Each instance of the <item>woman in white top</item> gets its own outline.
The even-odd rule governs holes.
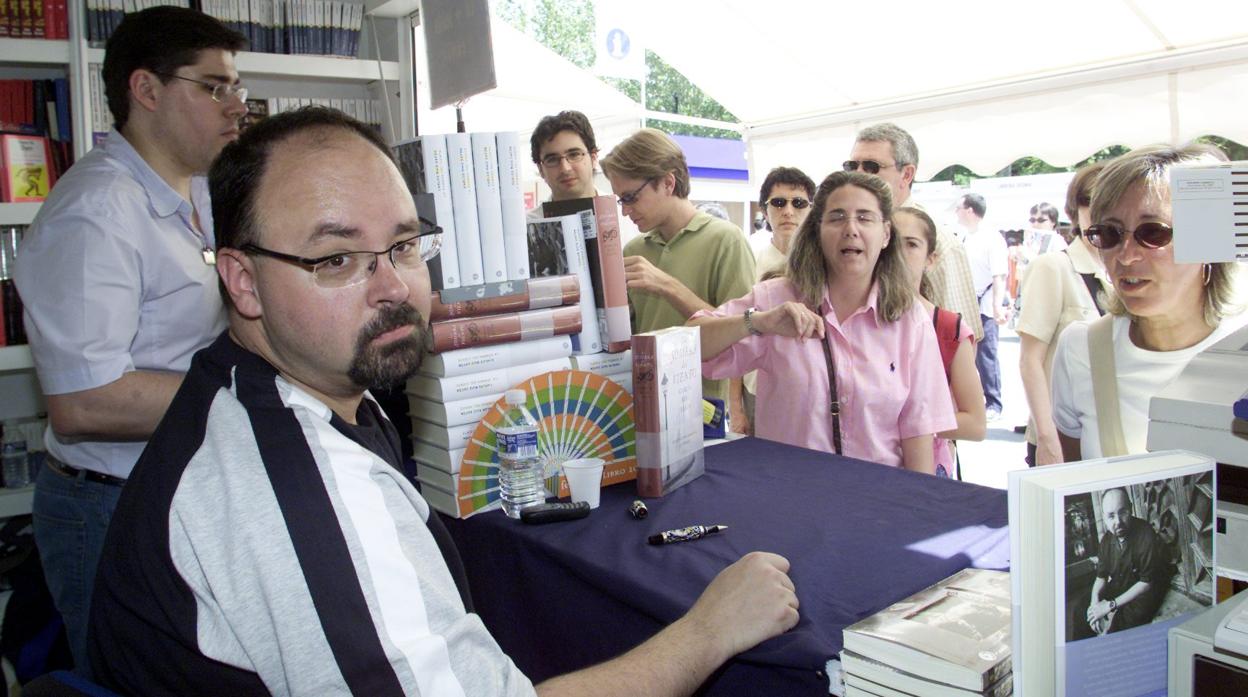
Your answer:
[[[1244,324],[1244,316],[1231,316],[1236,264],[1177,263],[1174,258],[1169,172],[1178,163],[1216,162],[1220,159],[1206,146],[1179,147],[1151,146],[1135,150],[1111,161],[1097,179],[1091,202],[1092,225],[1083,232],[1087,240],[1098,249],[1115,292],[1107,304],[1110,315],[1090,323],[1072,324],[1060,337],[1054,359],[1052,380],[1053,416],[1065,461],[1146,451],[1149,401],[1172,382],[1193,357]],[[1117,423],[1098,418],[1093,383],[1103,372],[1090,367],[1089,332],[1094,340],[1104,327],[1100,322],[1113,322],[1105,358],[1112,358],[1115,369],[1103,384],[1116,388],[1121,438],[1117,437]],[[1179,230],[1179,234],[1198,234],[1193,230]]]

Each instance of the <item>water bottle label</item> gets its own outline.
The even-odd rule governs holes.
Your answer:
[[[499,434],[499,454],[506,454],[515,459],[538,457],[538,439],[535,431],[510,434],[503,433]]]
[[[0,449],[0,453],[3,453],[4,455],[19,454],[25,453],[26,449],[25,441],[13,442],[3,443]]]

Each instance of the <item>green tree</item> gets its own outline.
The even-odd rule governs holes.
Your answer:
[[[1248,160],[1248,147],[1230,139],[1212,135],[1207,135],[1196,139],[1196,142],[1213,145],[1219,148],[1233,161],[1241,161]]]
[[[579,67],[591,70],[597,57],[594,44],[595,20],[592,0],[490,0],[495,15]],[[654,52],[647,50],[645,58],[647,67],[646,108],[653,111],[739,123],[737,118]],[[673,134],[739,139],[741,135],[735,131],[651,119],[647,124]],[[640,81],[603,78],[604,82],[611,85],[634,101],[639,101],[641,96]]]

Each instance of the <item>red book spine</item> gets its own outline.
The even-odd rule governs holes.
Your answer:
[[[632,336],[631,345],[632,351],[634,422],[637,439],[637,490],[639,495],[650,497],[662,496],[663,491],[662,468],[657,466],[660,458],[654,448],[658,442],[660,420],[659,415],[657,380],[657,349],[658,337],[651,335]]]
[[[430,317],[434,321],[466,317],[477,317],[495,314],[578,304],[580,297],[579,283],[574,275],[530,279],[525,282],[525,291],[516,294],[444,304],[441,300],[441,292],[433,292]]]
[[[598,254],[602,290],[600,327],[606,351],[614,353],[630,349],[631,327],[617,206],[613,196],[599,196],[594,199],[594,211],[596,219]]]
[[[580,307],[575,305],[549,309],[535,310],[506,314],[435,321],[430,324],[433,341],[432,351],[436,353],[450,350],[577,333],[581,330]]]

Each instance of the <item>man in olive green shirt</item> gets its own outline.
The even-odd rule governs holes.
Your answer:
[[[749,292],[754,278],[754,258],[742,231],[731,223],[698,211],[689,200],[689,172],[682,150],[669,136],[655,129],[642,129],[618,145],[600,163],[624,212],[644,233],[627,244],[623,251],[634,332],[640,333],[684,324],[695,311],[714,308]],[[703,397],[727,400],[728,380],[703,380]]]

